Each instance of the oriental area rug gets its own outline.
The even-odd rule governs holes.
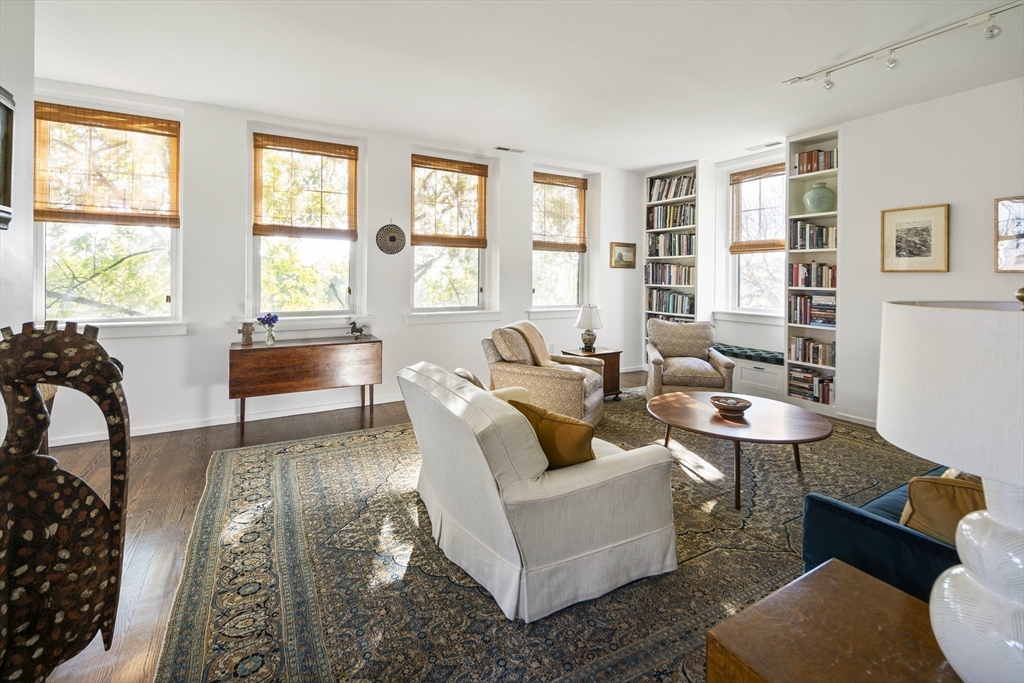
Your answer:
[[[218,452],[213,454],[157,672],[156,681],[445,681],[704,680],[705,634],[712,626],[799,576],[803,494],[815,491],[858,505],[932,468],[931,464],[890,446],[870,428],[837,421],[832,438],[802,447],[803,472],[796,471],[790,446],[743,444],[741,511],[732,507],[732,444],[674,429],[672,481],[679,567],[675,572],[636,581],[599,598],[570,607],[531,624],[506,620],[491,597],[435,546],[426,512],[415,491],[420,457],[411,424]],[[596,435],[626,448],[662,441],[665,427],[647,414],[642,390],[632,390],[619,402],[611,402]]]

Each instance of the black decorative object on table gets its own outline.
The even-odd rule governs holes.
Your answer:
[[[352,320],[350,324],[350,332],[354,337],[356,339],[360,339],[363,335],[365,326],[357,326],[356,320]]]

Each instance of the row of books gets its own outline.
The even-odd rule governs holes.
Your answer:
[[[802,263],[789,263],[789,287],[812,287],[833,288],[837,287],[837,266],[826,263],[816,263],[812,261],[808,264]]]
[[[790,369],[788,391],[789,395],[801,398],[825,405],[835,405],[835,389],[833,376],[823,376],[820,372],[813,370]]]
[[[789,246],[790,250],[809,249],[837,249],[837,227],[821,226],[794,219],[790,224],[789,237]]]
[[[667,315],[663,315],[651,313],[648,312],[647,319],[657,319],[680,324],[685,324],[689,321]]]
[[[793,336],[789,338],[789,357],[790,361],[809,363],[834,367],[836,363],[836,349],[835,342],[821,342],[811,337]]]
[[[651,178],[649,182],[648,201],[653,202],[674,199],[694,194],[696,186],[694,175],[689,174],[665,178]]]
[[[820,325],[834,327],[836,322],[836,295],[819,295],[815,294],[810,296],[804,295],[790,295],[789,302],[788,319],[791,324]]]
[[[675,264],[661,263],[647,263],[644,270],[645,284],[678,285],[694,285],[694,266],[684,266]]]
[[[665,205],[648,208],[647,229],[651,230],[690,226],[694,224],[695,208],[693,204],[680,204],[676,205]]]
[[[692,294],[670,290],[650,289],[647,296],[647,310],[666,313],[685,314],[694,314],[694,298]]]
[[[838,149],[834,148],[827,150],[811,150],[794,155],[794,165],[793,169],[796,175],[833,169],[838,167]]]
[[[648,235],[648,248],[647,253],[648,257],[669,256],[694,256],[696,237],[694,233],[656,233]]]

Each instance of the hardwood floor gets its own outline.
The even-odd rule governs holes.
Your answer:
[[[371,426],[368,411],[354,408],[248,422],[243,443],[236,424],[133,437],[129,476],[124,566],[115,635],[111,651],[103,651],[101,638],[96,637],[82,653],[57,668],[49,679],[52,683],[83,682],[139,683],[152,680],[177,587],[195,513],[205,486],[205,474],[214,451],[325,435],[409,422],[403,402],[376,405]],[[82,477],[105,498],[109,490],[107,443],[101,441],[51,448],[51,454],[59,460],[63,468]],[[622,373],[620,383],[622,389],[645,385],[645,372]]]

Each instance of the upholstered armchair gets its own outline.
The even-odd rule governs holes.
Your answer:
[[[647,322],[648,334],[647,352],[649,361],[646,394],[648,399],[658,395],[674,392],[717,390],[732,392],[732,379],[735,363],[713,348],[716,342],[715,329],[711,322],[677,323],[651,318]]]
[[[602,359],[556,355],[549,355],[543,336],[537,328],[526,320],[492,331],[492,337],[481,341],[490,372],[490,388],[522,387],[528,390],[533,404],[557,413],[582,420],[596,426],[604,417],[603,363]]]

